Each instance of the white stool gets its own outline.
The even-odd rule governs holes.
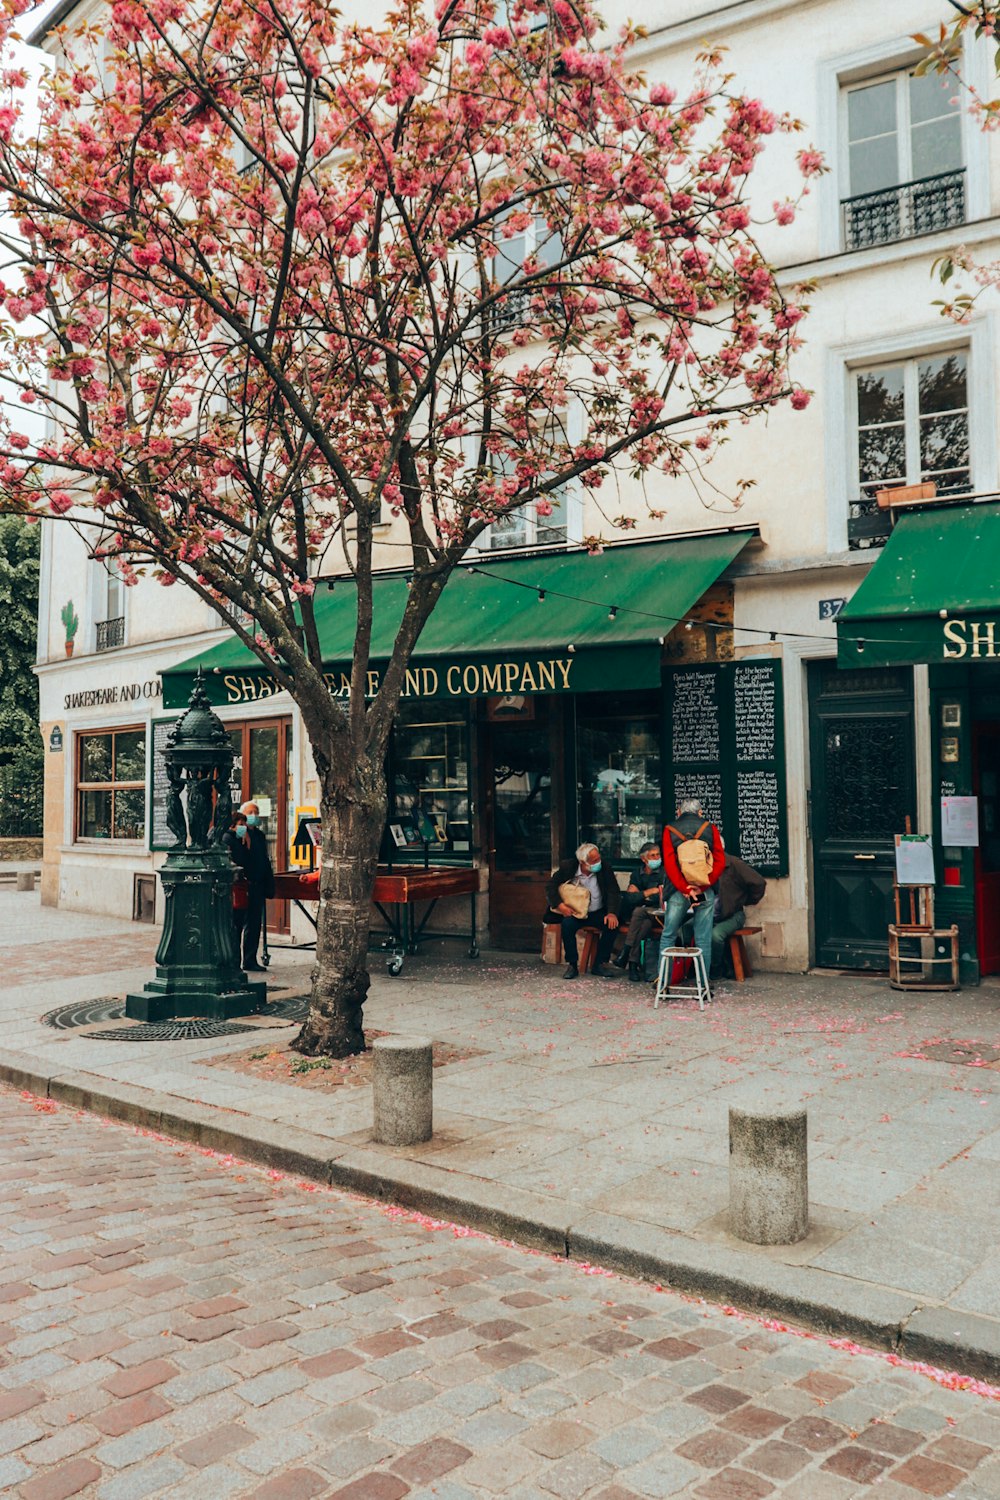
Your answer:
[[[696,998],[702,1011],[706,1000],[711,1000],[711,993],[701,949],[675,946],[661,951],[654,1000],[654,1008],[658,1007],[664,998]],[[694,974],[693,983],[675,985],[671,989],[670,980],[671,965],[675,959],[693,962]]]

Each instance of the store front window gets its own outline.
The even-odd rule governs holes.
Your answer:
[[[395,727],[391,757],[390,837],[393,849],[463,854],[473,850],[470,797],[470,739],[468,711],[451,704],[438,706],[425,702],[401,704]]]
[[[146,837],[146,729],[134,727],[115,731],[81,734],[78,739],[77,782],[77,822],[76,835],[78,839],[139,841]]]
[[[663,824],[660,741],[661,709],[659,693],[637,692],[616,694],[612,710],[603,696],[583,695],[576,702],[578,827],[580,839],[593,839],[607,859],[624,863],[634,860],[643,842],[660,840]]]

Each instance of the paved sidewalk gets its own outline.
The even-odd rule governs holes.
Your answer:
[[[463,1500],[503,1495],[512,1500],[854,1500],[996,1499],[1000,1491],[1000,1391],[958,1390],[897,1363],[777,1329],[654,1289],[284,1177],[0,1088],[0,1490],[18,1500],[138,1500],[159,1495],[172,1500],[401,1500],[408,1495]]]
[[[991,984],[956,995],[900,995],[873,978],[759,976],[747,985],[725,987],[709,1011],[683,1004],[652,1011],[649,991],[617,981],[562,982],[560,970],[492,954],[478,962],[424,954],[393,981],[377,965],[366,1021],[378,1030],[429,1034],[477,1054],[435,1070],[436,1137],[426,1147],[394,1151],[371,1147],[371,1092],[365,1087],[325,1095],[207,1065],[209,1059],[248,1048],[253,1038],[137,1045],[53,1031],[38,1024],[39,1014],[63,1001],[120,993],[147,978],[156,934],[129,924],[41,909],[37,897],[0,891],[0,950],[5,978],[0,1046],[23,1056],[46,1078],[78,1069],[132,1101],[142,1095],[203,1122],[205,1105],[222,1111],[230,1132],[252,1134],[270,1123],[307,1154],[314,1148],[332,1180],[418,1203],[467,1204],[467,1222],[501,1224],[586,1256],[754,1305],[774,1307],[971,1368],[1000,1372],[1000,989]],[[731,1239],[726,1228],[728,1107],[803,1101],[809,1110],[811,1233],[799,1246],[760,1251]],[[271,975],[293,986],[306,982],[309,956],[277,952]],[[295,1035],[286,1028],[267,1031],[269,1044]]]

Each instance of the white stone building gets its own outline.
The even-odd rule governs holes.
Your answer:
[[[673,486],[657,535],[665,547],[642,557],[675,562],[680,538],[704,537],[700,586],[674,611],[697,623],[667,636],[662,684],[620,676],[617,696],[588,683],[572,693],[518,691],[522,705],[503,704],[505,678],[476,679],[477,693],[409,701],[393,752],[394,825],[432,833],[439,858],[481,866],[483,923],[496,944],[535,948],[544,876],[579,836],[597,836],[621,870],[687,779],[700,777],[710,800],[718,794],[732,847],[775,854],[766,900],[753,918],[764,929],[756,952],[763,968],[883,967],[895,834],[911,828],[939,836],[939,910],[960,923],[966,975],[1000,968],[1000,895],[994,895],[989,840],[975,853],[940,845],[939,794],[978,793],[985,818],[1000,775],[1000,669],[987,660],[938,682],[932,654],[889,665],[860,650],[850,668],[838,670],[835,616],[879,559],[890,522],[873,497],[880,486],[935,481],[939,496],[961,497],[935,513],[950,528],[973,510],[966,498],[998,492],[997,309],[988,299],[963,328],[942,320],[935,306],[934,259],[961,240],[987,261],[1000,252],[1000,142],[981,132],[937,78],[917,78],[914,34],[954,17],[945,0],[860,7],[848,0],[747,0],[706,11],[696,0],[670,0],[669,5],[604,5],[608,24],[636,13],[649,30],[642,62],[648,74],[683,84],[703,43],[723,43],[742,87],[805,122],[801,141],[775,140],[755,174],[754,199],[765,208],[788,196],[796,146],[816,144],[829,164],[789,227],[764,229],[762,246],[790,283],[816,283],[795,378],[814,393],[805,413],[783,409],[736,432],[710,475],[723,496],[746,476],[756,482],[740,511]],[[160,855],[150,851],[153,726],[163,715],[159,674],[214,646],[226,666],[226,639],[200,602],[146,583],[123,591],[65,527],[44,531],[38,667],[47,754],[44,901],[120,915],[142,911]],[[286,699],[238,686],[221,712],[238,738],[244,794],[265,799],[276,859],[287,859],[296,809],[316,803],[317,787],[296,712]],[[774,828],[765,835],[749,826],[775,809],[738,814],[745,791],[731,735],[750,683],[771,694],[778,682],[776,743],[752,767],[781,795]],[[721,713],[715,755],[684,749],[674,699],[699,687],[674,675],[684,665],[707,673]],[[535,536],[533,523],[503,539],[550,556],[597,526],[574,496],[563,514],[566,536]],[[939,710],[946,698],[965,706],[951,773],[942,773]],[[961,61],[965,78],[988,88],[993,49],[968,42]],[[607,600],[637,557],[630,544],[602,558]],[[80,620],[70,658],[60,612],[70,599]],[[737,676],[726,660],[779,664],[777,673]],[[453,659],[461,642],[451,638],[431,665]],[[959,608],[962,580],[952,579],[947,603]],[[506,553],[504,567],[531,567]]]

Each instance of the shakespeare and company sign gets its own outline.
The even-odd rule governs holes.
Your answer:
[[[408,698],[470,697],[484,695],[507,695],[517,693],[554,693],[571,691],[574,657],[560,657],[412,667],[406,672],[402,696]],[[232,673],[221,676],[225,703],[232,704],[258,701],[282,691],[275,678],[265,675],[243,675]],[[347,697],[350,692],[350,674],[347,668],[326,672],[326,680],[333,697]],[[379,692],[382,669],[372,669],[366,675],[366,697],[373,697]]]
[[[942,654],[944,659],[957,660],[994,659],[1000,655],[1000,622],[995,620],[973,621],[955,619],[945,621],[943,628],[944,640]]]
[[[408,668],[401,693],[405,699],[446,699],[539,694],[554,695],[608,690],[612,687],[650,687],[660,685],[660,648],[643,643],[632,646],[588,650],[521,653],[487,658],[427,659]],[[205,676],[205,687],[213,704],[223,707],[257,703],[281,693],[281,685],[267,671],[211,669]],[[186,704],[193,676],[191,667],[164,674],[164,707],[169,710]],[[350,665],[330,666],[325,675],[332,696],[345,699],[350,693]],[[378,694],[386,666],[379,664],[366,673],[366,698]]]
[[[155,701],[161,696],[162,689],[160,679],[155,677],[142,682],[124,682],[106,685],[99,688],[71,692],[64,695],[64,713],[83,708],[109,707]]]

